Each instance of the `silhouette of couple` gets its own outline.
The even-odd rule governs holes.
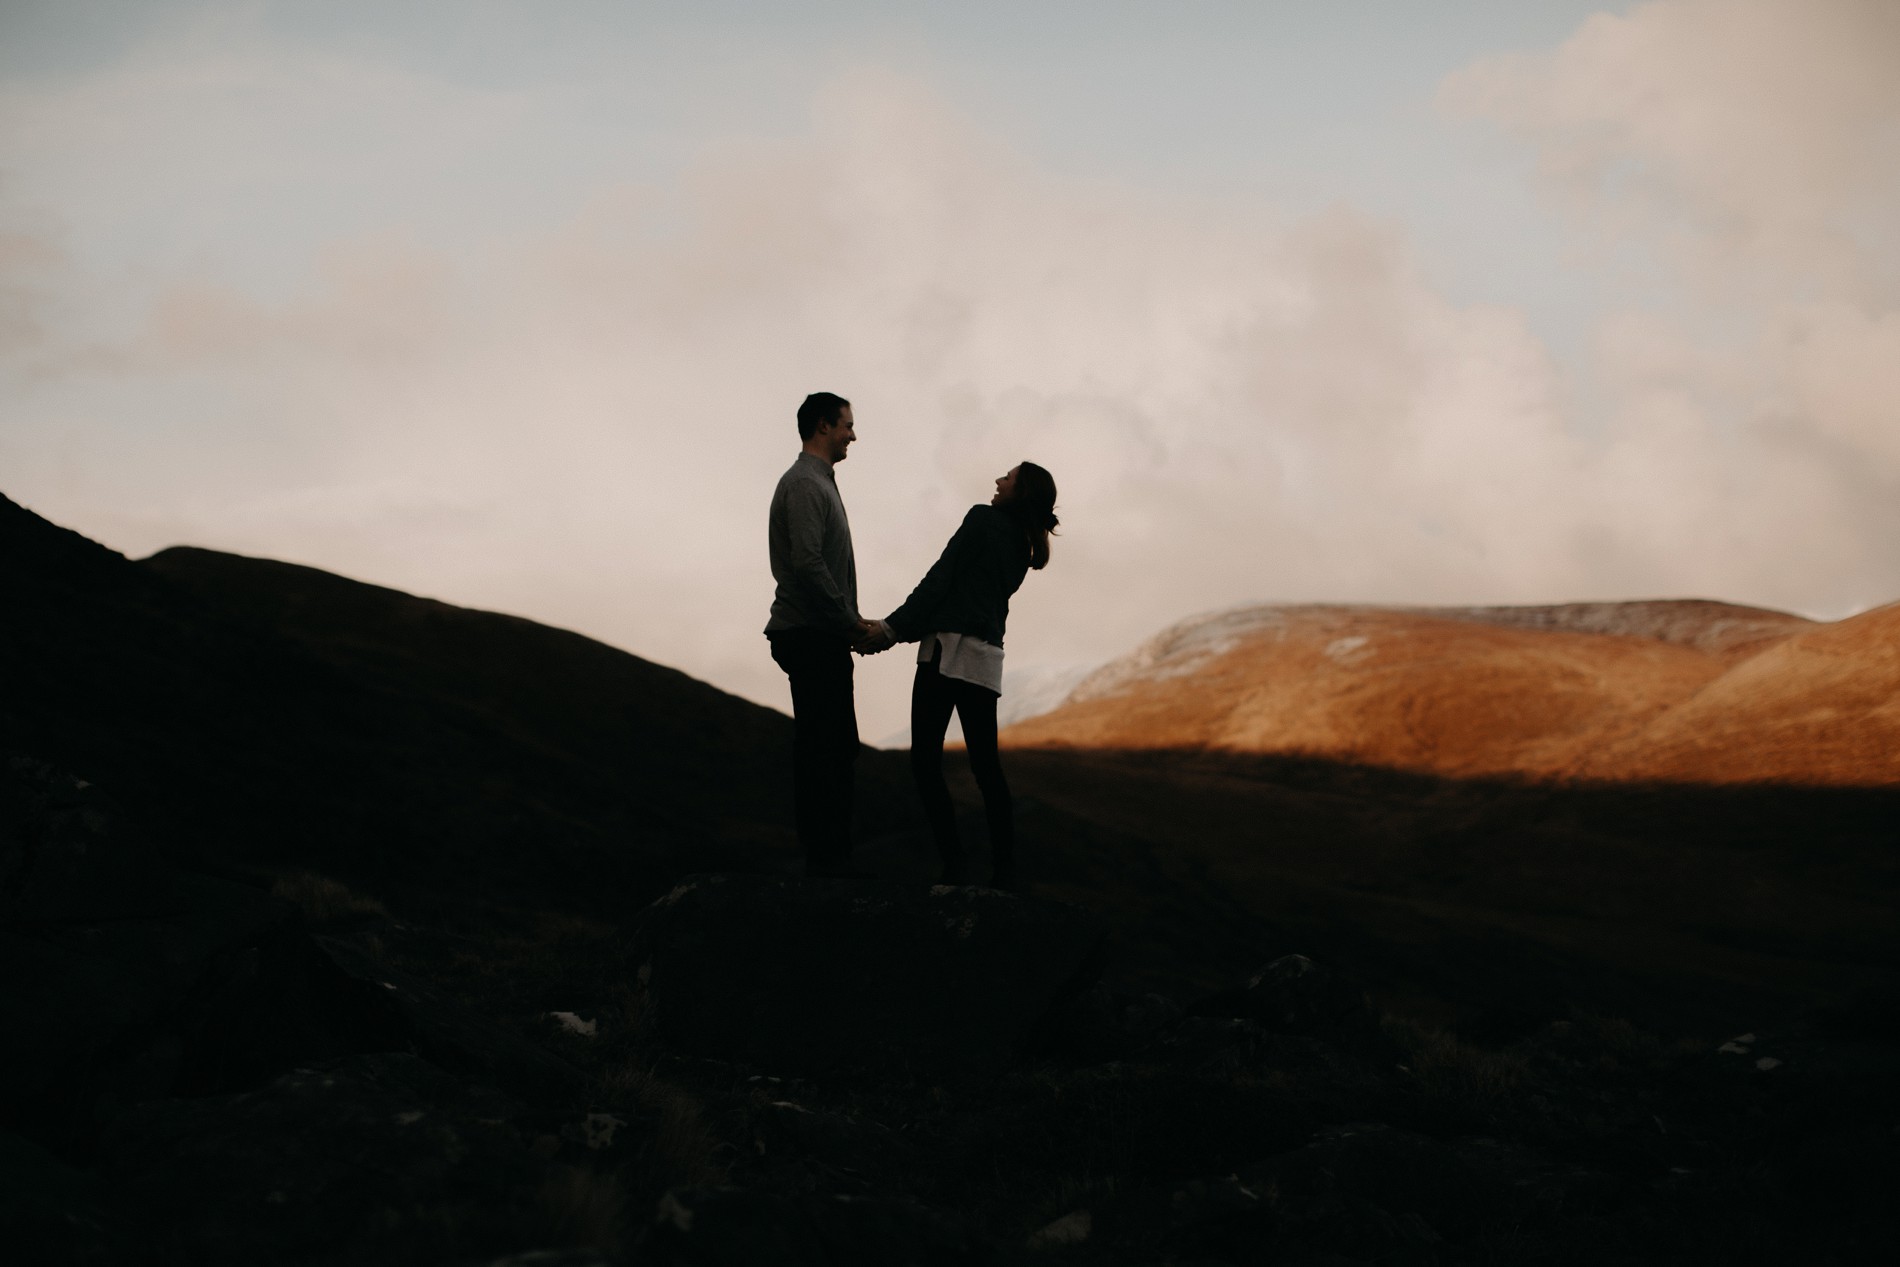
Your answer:
[[[983,796],[992,850],[993,886],[1014,884],[1014,839],[1011,798],[996,746],[1007,604],[1028,571],[1047,564],[1057,490],[1049,471],[1025,461],[998,479],[991,503],[972,507],[934,565],[901,606],[882,620],[866,619],[859,613],[855,564],[849,524],[833,471],[856,438],[851,404],[824,391],[807,397],[796,414],[802,451],[778,482],[770,505],[769,546],[776,591],[766,632],[774,659],[790,679],[794,717],[795,814],[808,876],[851,875],[853,777],[859,742],[854,706],[852,653],[873,655],[901,642],[920,643],[911,704],[911,768],[942,863],[941,884],[971,881],[942,767],[944,737],[953,708],[960,719],[970,765]]]

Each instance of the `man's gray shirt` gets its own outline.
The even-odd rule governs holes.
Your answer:
[[[771,503],[769,525],[770,562],[777,589],[765,632],[797,628],[820,628],[850,634],[859,620],[854,556],[847,516],[830,464],[803,451],[778,481]]]

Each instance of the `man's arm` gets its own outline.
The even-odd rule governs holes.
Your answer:
[[[785,509],[790,563],[796,581],[815,614],[827,617],[827,621],[857,636],[861,621],[838,580],[832,574],[823,556],[824,534],[830,507],[822,492],[807,482],[792,483],[786,491]]]

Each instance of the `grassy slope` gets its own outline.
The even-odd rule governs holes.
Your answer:
[[[1249,608],[1183,623],[1086,680],[1062,707],[1008,728],[1005,744],[1109,749],[1199,749],[1301,756],[1468,778],[1516,776],[1709,783],[1771,782],[1841,786],[1900,785],[1900,652],[1895,651],[1900,604],[1827,625],[1777,613],[1699,601],[1658,601],[1551,608],[1423,609],[1325,606]]]
[[[1310,762],[1212,754],[1018,750],[1007,756],[1018,789],[1095,831],[1105,855],[1081,858],[1089,833],[1059,827],[1049,863],[1057,887],[1126,909],[1132,935],[1167,959],[1166,943],[1198,940],[1236,972],[1248,957],[1301,949],[1358,967],[1389,1003],[1421,1015],[1473,1019],[1493,1011],[1548,1019],[1576,1004],[1683,1032],[1749,1015],[1782,1015],[1900,972],[1891,914],[1900,886],[1900,792],[1820,789],[1560,788],[1445,780]],[[1147,876],[1108,865],[1118,839],[1120,856],[1159,859],[1148,867],[1201,887],[1203,902],[1177,904],[1174,924],[1157,923],[1164,896]]]
[[[1113,1063],[1031,1062],[987,1082],[892,1076],[827,1083],[754,1082],[772,1071],[673,1060],[646,1039],[618,920],[662,876],[707,865],[768,865],[788,859],[781,718],[572,635],[263,562],[192,552],[135,565],[3,504],[0,558],[19,618],[0,627],[16,690],[0,703],[7,736],[96,776],[202,860],[260,872],[312,866],[364,881],[357,895],[317,880],[285,885],[314,921],[440,983],[458,998],[583,1065],[590,1106],[636,1123],[634,1156],[604,1159],[543,1196],[548,1225],[523,1244],[626,1248],[668,1185],[725,1181],[786,1193],[843,1192],[920,1200],[1011,1246],[1057,1216],[1089,1209],[1097,1231],[1070,1260],[1144,1263],[1177,1254],[1182,1187],[1299,1145],[1323,1124],[1374,1119],[1439,1137],[1496,1136],[1611,1175],[1623,1193],[1606,1211],[1557,1209],[1530,1227],[1497,1220],[1461,1232],[1452,1262],[1675,1260],[1751,1253],[1860,1256],[1890,1150],[1891,1076],[1835,1077],[1828,1052],[1789,1055],[1804,1081],[1755,1080],[1744,1060],[1577,1017],[1491,1051],[1395,1021],[1372,1057],[1329,1043],[1277,1039],[1216,1050],[1145,1048]],[[1731,1033],[1893,969],[1894,798],[1880,793],[1626,789],[1566,791],[1401,776],[1338,765],[1172,753],[1010,753],[1033,887],[1093,904],[1117,926],[1117,977],[1191,998],[1291,949],[1362,972],[1397,1011],[1452,1018],[1488,1038],[1577,1010],[1641,1015],[1671,1032]],[[894,877],[929,872],[894,754],[866,762],[866,854]],[[600,1018],[594,1039],[561,1033],[542,1013],[584,1008]],[[833,1138],[785,1138],[788,1102],[818,1114]]]
[[[642,903],[685,870],[791,865],[789,719],[666,668],[562,630],[503,615],[465,610],[300,567],[198,550],[175,550],[135,563],[0,498],[0,581],[10,598],[0,649],[8,689],[0,700],[0,744],[59,763],[102,785],[182,862],[240,876],[304,865],[363,883],[381,893],[614,909]],[[867,763],[864,800],[872,829],[901,825],[912,812],[902,771],[888,759]]]

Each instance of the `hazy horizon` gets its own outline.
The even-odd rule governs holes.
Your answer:
[[[894,608],[996,474],[1031,457],[1060,483],[1063,536],[1011,607],[1009,664],[1032,674],[1103,662],[1192,613],[1274,600],[1474,605],[1697,596],[1835,618],[1900,597],[1900,8],[1877,1],[1662,0],[1593,12],[1588,4],[1087,6],[818,6],[797,20],[765,5],[716,4],[676,19],[622,6],[15,3],[0,15],[0,492],[132,556],[180,543],[268,556],[570,628],[781,709],[789,699],[760,634],[771,597],[763,525],[772,482],[797,450],[792,411],[811,389],[851,397],[861,437],[837,475],[853,521],[866,614]],[[860,667],[860,730],[874,742],[903,728],[910,659],[901,647]]]

